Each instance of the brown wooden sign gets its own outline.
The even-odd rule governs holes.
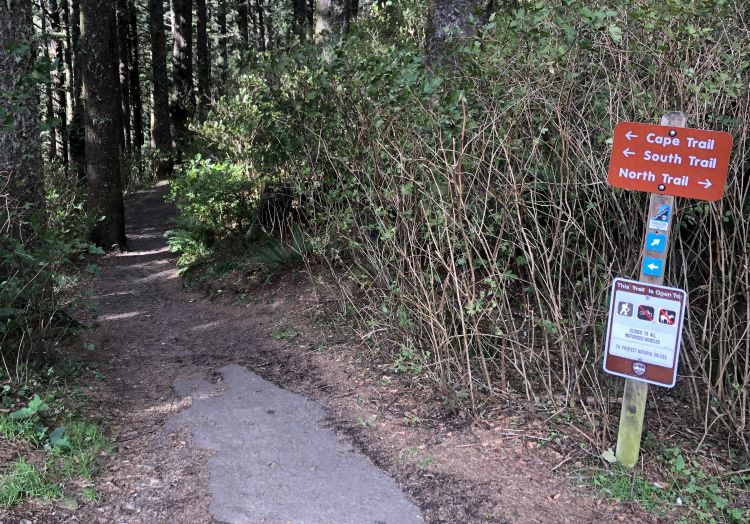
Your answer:
[[[604,370],[608,373],[640,381],[671,388],[675,385],[684,315],[687,298],[685,291],[679,289],[649,284],[637,281],[617,278],[613,284],[606,337],[604,364]]]
[[[609,184],[620,188],[711,201],[719,200],[724,192],[733,138],[730,133],[641,123],[621,122],[616,125],[608,178]]]

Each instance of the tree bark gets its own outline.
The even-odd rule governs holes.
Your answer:
[[[258,20],[258,40],[259,48],[261,52],[265,52],[266,48],[266,25],[264,13],[264,9],[263,0],[256,0],[256,5]]]
[[[157,153],[156,168],[157,177],[161,179],[170,175],[172,170],[172,139],[169,104],[169,85],[167,71],[166,39],[164,29],[164,0],[149,0],[148,6],[151,53],[151,109],[151,145]]]
[[[53,108],[57,125],[57,145],[56,150],[57,158],[62,164],[67,165],[68,158],[67,127],[67,109],[65,89],[65,66],[63,46],[60,37],[62,30],[60,11],[60,6],[56,0],[48,0],[47,7],[52,35],[49,46],[49,53],[51,62],[56,65],[50,72],[52,85],[53,101]]]
[[[57,157],[57,131],[54,122],[55,116],[54,111],[53,88],[52,81],[46,83],[44,88],[45,94],[45,116],[46,124],[49,130],[49,153],[48,157],[50,162],[54,162]],[[50,41],[47,26],[48,15],[44,0],[39,0],[41,31],[41,35],[46,55],[47,60],[52,61],[50,57]]]
[[[473,34],[473,29],[470,22],[472,17],[480,23],[487,18],[486,0],[428,0],[428,13],[426,27],[426,44],[428,53],[433,54],[439,53],[445,46],[451,35],[460,38]]]
[[[219,91],[221,95],[225,92],[228,79],[228,55],[227,32],[227,17],[226,0],[218,0],[217,13],[217,23],[219,30],[219,55],[218,66],[220,74],[220,82]]]
[[[248,7],[248,0],[236,0],[236,22],[240,38],[241,49],[239,54],[241,59],[247,54],[249,45]]]
[[[140,64],[139,43],[137,23],[137,5],[135,0],[129,0],[128,5],[128,19],[130,59],[131,68],[130,77],[130,98],[132,106],[133,148],[136,159],[140,159],[140,154],[144,141],[143,124],[142,95],[140,79]]]
[[[327,34],[333,30],[332,18],[333,16],[332,9],[333,7],[332,0],[315,0],[315,17],[314,32],[316,41],[320,42],[324,40]]]
[[[117,38],[117,46],[119,69],[119,77],[121,104],[122,146],[125,152],[130,153],[132,141],[131,132],[131,125],[130,78],[128,23],[127,0],[116,0]]]
[[[64,26],[65,42],[64,50],[65,78],[66,79],[65,90],[66,123],[67,131],[65,139],[69,146],[70,126],[72,122],[74,110],[73,79],[73,67],[72,44],[71,28],[69,4],[69,0],[62,0],[60,6],[62,17],[62,22]],[[66,163],[70,162],[70,151],[65,159]]]
[[[173,81],[171,101],[171,110],[174,134],[178,155],[183,151],[188,140],[188,122],[194,111],[195,105],[193,93],[192,48],[192,0],[172,0],[172,18],[173,48],[172,62],[173,70]]]
[[[359,0],[344,0],[344,13],[343,30],[346,34],[350,30],[353,19],[357,17],[359,13]]]
[[[292,31],[301,39],[305,39],[307,36],[309,31],[308,18],[308,7],[307,0],[292,0]]]
[[[26,0],[5,0],[0,3],[0,121],[2,128],[0,135],[0,198],[4,210],[8,210],[12,215],[0,223],[0,238],[15,238],[25,242],[31,233],[27,222],[34,213],[44,212],[44,191],[38,108],[37,84],[31,77],[35,64],[37,44],[33,25],[31,3]]]
[[[80,15],[79,0],[71,0],[71,23],[72,73],[72,99],[73,103],[72,118],[69,127],[69,152],[71,165],[79,183],[86,183],[86,162],[82,92],[82,68],[80,52]]]
[[[197,68],[198,90],[198,118],[203,122],[211,104],[211,73],[210,54],[207,29],[208,23],[208,19],[206,5],[206,0],[196,0],[196,14],[197,22],[196,26]]]
[[[106,249],[116,246],[124,248],[126,244],[124,212],[120,173],[120,131],[119,127],[120,101],[118,72],[115,66],[117,57],[116,26],[115,12],[112,3],[96,0],[80,0],[82,40],[84,120],[87,160],[87,176],[89,193],[87,211],[90,217],[95,218],[91,241]]]
[[[273,19],[270,12],[270,5],[267,11],[266,4],[268,3],[264,0],[259,0],[260,4],[259,9],[263,11],[265,20],[266,30],[266,38],[265,45],[263,50],[272,50],[275,44],[276,37],[273,24]]]

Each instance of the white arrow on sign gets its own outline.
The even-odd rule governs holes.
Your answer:
[[[629,141],[633,138],[638,138],[638,135],[635,134],[630,131],[628,131],[625,135],[625,136]]]
[[[655,247],[660,245],[661,239],[657,238],[654,238],[651,243],[650,245],[651,247]]]
[[[647,266],[646,266],[647,268],[653,271],[657,270],[659,267],[658,265],[651,263]]]
[[[632,151],[629,150],[629,148],[626,148],[623,152],[623,153],[626,157],[626,158],[632,155],[635,155],[636,153]]]
[[[700,181],[699,180],[698,184],[702,185],[705,189],[707,189],[711,187],[712,185],[711,181],[708,179],[704,179],[706,180]]]

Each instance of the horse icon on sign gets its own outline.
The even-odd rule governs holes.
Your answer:
[[[674,325],[676,320],[676,312],[670,310],[664,309],[659,310],[658,322],[662,324],[670,325]]]

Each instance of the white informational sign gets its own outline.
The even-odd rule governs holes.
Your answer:
[[[683,290],[618,278],[613,283],[605,345],[604,370],[608,373],[666,387],[675,386],[679,353],[687,295]]]

